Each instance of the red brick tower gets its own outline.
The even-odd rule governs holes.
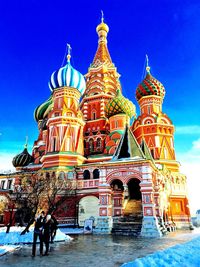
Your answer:
[[[98,43],[98,47],[93,61],[86,75],[86,90],[83,97],[80,107],[83,113],[86,123],[84,129],[84,139],[85,155],[88,156],[95,154],[100,154],[104,153],[105,145],[105,139],[109,130],[109,125],[108,120],[105,113],[105,108],[109,100],[113,98],[117,93],[117,89],[121,90],[121,86],[119,80],[120,75],[117,72],[116,68],[111,59],[107,46],[107,35],[109,30],[108,26],[104,22],[103,16],[101,23],[97,26],[96,30],[99,38]]]

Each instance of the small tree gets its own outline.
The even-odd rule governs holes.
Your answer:
[[[21,185],[21,189],[23,193],[23,197],[18,202],[18,207],[22,210],[28,207],[30,214],[30,219],[26,227],[21,234],[25,234],[28,230],[30,226],[34,221],[35,216],[38,210],[42,208],[44,210],[48,213],[52,213],[56,211],[61,204],[70,196],[75,194],[75,186],[72,181],[65,179],[55,175],[55,173],[52,174],[51,179],[49,174],[44,175],[39,173],[37,173],[29,177],[23,177]]]

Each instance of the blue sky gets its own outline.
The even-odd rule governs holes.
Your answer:
[[[166,94],[163,105],[163,110],[171,119],[176,127],[175,142],[178,160],[182,162],[183,170],[191,176],[191,170],[199,169],[200,155],[200,111],[199,107],[200,91],[200,81],[199,77],[200,69],[200,1],[189,1],[165,0],[154,1],[148,0],[134,0],[121,1],[117,0],[75,1],[58,0],[54,2],[50,1],[19,0],[2,1],[0,5],[1,14],[0,19],[0,32],[1,36],[0,49],[0,77],[1,99],[0,128],[0,169],[4,168],[11,162],[10,158],[22,151],[26,135],[29,135],[29,152],[37,136],[37,125],[33,118],[33,110],[48,97],[50,93],[48,83],[51,73],[62,65],[67,42],[71,44],[72,50],[72,65],[82,73],[87,73],[88,68],[93,59],[97,46],[97,40],[96,27],[100,21],[102,9],[104,11],[105,21],[109,26],[108,45],[112,59],[121,75],[122,93],[136,104],[138,115],[139,109],[135,97],[135,89],[144,76],[145,55],[148,54],[152,75],[163,83],[166,90]],[[195,171],[194,178],[189,177],[192,183],[195,189],[198,182],[197,178],[199,174]]]

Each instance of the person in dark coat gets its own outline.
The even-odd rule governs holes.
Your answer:
[[[45,254],[46,256],[49,255],[49,244],[51,229],[52,220],[51,219],[51,215],[48,214],[45,219],[43,234],[43,240],[45,244],[45,248],[46,248],[44,256]]]
[[[40,246],[40,255],[44,254],[43,253],[43,236],[42,232],[44,227],[44,224],[45,214],[43,210],[39,216],[35,218],[35,224],[33,236],[32,254],[33,258],[34,257],[36,253],[36,243],[39,236]]]
[[[51,227],[50,240],[52,244],[54,239],[55,238],[57,229],[58,229],[58,222],[54,216],[52,215],[51,214],[52,224],[51,222]]]

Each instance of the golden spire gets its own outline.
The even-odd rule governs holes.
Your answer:
[[[146,53],[146,70],[149,75],[150,73],[150,69],[148,56]]]
[[[68,50],[67,58],[67,62],[70,63],[71,53],[71,49],[72,49],[70,45],[71,44],[67,44],[67,52]]]
[[[102,10],[101,11],[102,16],[101,19],[102,24],[104,21],[104,14]]]
[[[104,14],[102,10],[101,12],[102,16],[101,17],[101,23],[97,26],[96,30],[99,37],[99,42],[107,42],[106,36],[107,38],[107,33],[109,32],[109,28],[107,24],[104,23]]]

